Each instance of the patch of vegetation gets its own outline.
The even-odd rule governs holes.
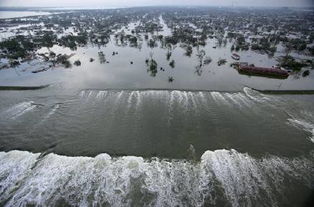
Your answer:
[[[80,60],[76,60],[73,64],[76,66],[81,66],[81,61]]]
[[[17,37],[0,42],[0,48],[3,52],[4,53],[6,58],[13,59],[25,58],[28,54],[29,51],[33,49],[33,44],[27,42],[23,36],[17,36]]]
[[[56,63],[60,63],[61,64],[66,68],[70,68],[72,66],[69,60],[67,59],[71,56],[65,55],[58,55],[56,61]]]
[[[227,60],[225,59],[219,59],[217,63],[219,67],[220,66],[226,64]]]
[[[166,55],[166,59],[169,61],[172,54],[169,50]]]
[[[173,82],[174,80],[175,79],[171,76],[169,77],[168,78],[168,82]]]
[[[190,45],[186,47],[186,50],[185,55],[190,57],[193,51],[192,45],[191,47]]]
[[[299,71],[304,67],[308,66],[309,65],[304,62],[301,62],[297,61],[291,56],[284,56],[278,59],[279,63],[279,64],[281,67],[295,71]]]
[[[212,58],[208,56],[204,59],[204,65],[207,65],[211,63],[212,62]]]
[[[171,60],[169,64],[171,68],[174,68],[175,66],[175,60],[172,60],[172,62]]]
[[[158,65],[156,61],[152,58],[150,59],[146,59],[146,61],[145,61],[148,67],[147,71],[149,72],[151,76],[155,77],[158,71],[157,68]]]
[[[59,39],[58,40],[59,45],[62,46],[70,48],[72,50],[76,50],[77,48],[77,46],[83,46],[87,44],[87,36],[84,32],[83,34],[77,35],[78,36],[70,35],[64,36]]]
[[[310,72],[311,71],[307,70],[303,72],[302,75],[304,77],[308,76],[310,73]]]
[[[255,50],[259,51],[264,52],[270,55],[275,55],[273,54],[277,51],[277,47],[272,44],[269,38],[264,37],[258,40],[254,41],[256,43],[252,43],[251,46],[251,50]]]

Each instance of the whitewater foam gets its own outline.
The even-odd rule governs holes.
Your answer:
[[[283,181],[295,180],[313,189],[313,155],[309,158],[304,157],[291,159],[272,156],[256,159],[245,153],[240,153],[235,150],[218,150],[214,151],[206,151],[202,156],[200,162],[181,160],[145,159],[141,157],[128,156],[120,157],[112,157],[107,154],[100,154],[94,158],[88,157],[71,157],[49,154],[38,160],[39,155],[27,152],[14,151],[0,154],[0,204],[9,198],[5,206],[22,206],[29,204],[40,206],[71,205],[76,206],[97,206],[101,205],[120,206],[193,206],[216,205],[247,206],[255,206],[259,203],[263,203],[267,206],[278,206],[280,202],[275,195],[285,196],[284,192]],[[226,198],[223,204],[221,198]]]
[[[161,100],[168,99],[171,106],[176,102],[185,107],[194,107],[201,103],[207,104],[208,100],[208,95],[211,95],[211,97],[216,103],[220,104],[222,103],[230,106],[234,105],[242,107],[243,106],[250,106],[255,103],[259,103],[264,102],[271,99],[249,88],[244,88],[243,90],[244,92],[231,93],[223,92],[210,92],[198,91],[200,92],[174,90],[170,91],[166,90],[136,90],[132,91],[124,90],[116,91],[114,90],[110,91],[110,94],[118,99],[122,99],[122,96],[127,96],[126,99],[129,108],[133,104],[139,106],[143,98],[163,99]],[[109,91],[96,91],[90,90],[84,91],[84,90],[79,93],[79,97],[88,99],[92,98],[99,99],[105,98]]]
[[[250,88],[246,87],[244,87],[243,90],[246,96],[253,100],[254,101],[261,103],[266,102],[264,101],[268,101],[272,100],[268,97]]]
[[[214,99],[217,104],[221,104],[222,103],[228,105],[229,105],[229,103],[223,95],[219,92],[211,92],[211,95],[213,99]]]
[[[290,123],[294,126],[308,132],[312,134],[312,135],[313,136],[309,137],[310,141],[314,143],[314,124],[302,119],[290,118],[288,119],[289,123]]]
[[[107,91],[99,91],[96,96],[96,99],[102,99],[107,95]]]
[[[2,113],[3,115],[4,116],[10,119],[15,119],[30,111],[31,111],[36,108],[36,106],[33,101],[28,101],[26,102],[22,102],[13,106]]]
[[[19,184],[24,178],[28,176],[31,171],[31,167],[35,164],[37,159],[39,156],[39,154],[35,154],[27,152],[19,151],[12,151],[8,152],[0,152],[0,205],[5,200],[9,198],[11,192],[12,192],[17,188]]]

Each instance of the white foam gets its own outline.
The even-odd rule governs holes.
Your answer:
[[[106,96],[107,92],[108,91],[99,91],[96,96],[96,99],[102,99]]]
[[[182,92],[180,91],[174,91],[174,93],[175,93],[178,100],[179,101],[177,102],[182,104],[183,103],[184,105],[184,96]]]
[[[116,103],[119,103],[122,96],[123,96],[124,92],[125,91],[120,91],[117,96],[116,101]]]
[[[135,91],[132,91],[129,95],[127,102],[128,104],[128,108],[131,108],[132,106],[132,101],[135,96]]]
[[[136,107],[137,111],[140,105],[141,105],[142,99],[142,95],[140,94],[143,94],[139,91],[136,91]]]
[[[184,97],[184,106],[186,106],[187,108],[189,101],[188,95],[186,91],[182,91],[184,92],[181,92],[183,97]]]
[[[3,115],[8,118],[13,119],[15,119],[32,110],[36,108],[36,106],[33,101],[26,101],[28,102],[23,102],[15,105],[10,108],[7,110],[3,112]]]
[[[231,101],[233,103],[241,108],[242,106],[241,101],[237,98],[236,94],[234,94],[226,93],[225,96],[227,96]]]
[[[208,99],[207,95],[210,94],[212,99],[218,104],[225,104],[229,106],[236,105],[240,107],[246,106],[249,107],[255,102],[252,99],[242,93],[227,93],[213,92],[207,93],[201,92],[181,91],[177,90],[169,91],[157,91],[153,90],[143,91],[137,91],[139,90],[127,92],[123,91],[115,92],[110,93],[113,98],[114,103],[120,102],[125,93],[128,94],[125,99],[128,109],[132,108],[133,106],[137,109],[139,109],[146,99],[152,99],[164,102],[167,101],[170,108],[175,106],[182,107],[186,110],[190,108],[196,108],[201,105],[205,106],[208,105]],[[94,98],[101,99],[109,93],[106,91],[98,91]],[[89,91],[84,93],[88,100],[93,96],[94,91]]]
[[[313,136],[309,137],[310,141],[314,143],[314,124],[302,119],[289,118],[288,120],[290,124],[291,123],[294,126],[298,128],[300,128],[306,131],[311,133],[312,135]]]
[[[176,96],[176,91],[171,91],[170,94],[170,96],[168,110],[168,122],[167,122],[169,126],[171,120],[172,120],[173,117],[172,116],[173,113],[172,112],[174,107]]]
[[[240,206],[254,206],[263,202],[266,206],[278,206],[275,195],[285,196],[281,190],[284,185],[283,180],[295,179],[309,186],[313,181],[313,158],[299,158],[291,159],[272,156],[259,159],[254,158],[244,153],[240,153],[234,150],[217,150],[215,151],[207,151],[203,154],[200,162],[192,162],[185,160],[166,160],[156,159],[148,160],[140,157],[128,156],[113,158],[106,154],[100,154],[94,158],[86,157],[69,157],[53,154],[49,154],[39,161],[33,169],[30,169],[39,155],[25,152],[18,152],[0,153],[0,186],[14,186],[10,180],[23,180],[15,191],[10,191],[8,187],[2,188],[1,199],[11,196],[6,206],[23,206],[30,204],[41,206],[69,205],[74,206],[97,206],[106,204],[113,206],[202,206],[206,204],[215,205],[219,195],[226,198],[225,205]],[[3,180],[3,175],[10,178]]]
[[[213,98],[214,99],[216,103],[220,104],[222,103],[228,105],[229,105],[229,103],[223,96],[220,92],[212,92],[210,93]]]
[[[252,102],[248,97],[241,93],[240,93],[233,94],[234,98],[237,99],[242,102],[245,106],[249,107],[252,106],[253,103]]]
[[[188,96],[192,103],[192,107],[196,107],[197,105],[194,95],[194,93],[190,92],[186,93],[188,94]]]
[[[93,94],[93,91],[90,91],[87,96],[87,99],[90,99]]]
[[[243,90],[245,92],[246,96],[247,96],[253,100],[257,102],[263,102],[263,100],[258,97],[254,96],[258,93],[255,91],[254,91],[251,89],[247,87],[244,87]]]
[[[53,107],[49,112],[43,119],[42,122],[47,120],[48,119],[54,114],[55,114],[56,111],[60,108],[60,104],[57,104],[53,106]]]
[[[246,95],[247,96],[251,99],[257,102],[261,103],[267,101],[274,101],[276,100],[272,99],[269,97],[261,93],[259,93],[259,92],[247,87],[244,87],[243,90]]]
[[[284,197],[283,189],[279,187],[284,185],[283,179],[303,179],[304,184],[310,186],[314,178],[310,176],[314,171],[310,166],[313,165],[313,156],[311,160],[294,158],[290,160],[286,158],[281,158],[274,156],[261,159],[255,159],[247,154],[238,153],[236,150],[217,150],[215,151],[207,151],[202,156],[202,163],[212,171],[214,175],[222,185],[226,196],[233,206],[254,206],[263,203],[267,206],[274,206],[278,205],[275,195],[280,194]],[[264,195],[264,197],[260,197],[260,195]],[[269,204],[265,203],[266,200]]]
[[[86,92],[84,90],[80,92],[79,95],[82,99],[84,97]]]
[[[198,92],[198,96],[201,101],[202,104],[203,102],[203,105],[207,105],[208,103],[206,98],[204,92]]]
[[[35,164],[37,158],[38,158],[39,154],[35,154],[27,152],[21,151],[9,151],[11,152],[3,153],[5,152],[0,152],[0,202],[8,198],[10,193],[15,190],[18,186],[19,182],[25,178],[27,176],[28,176],[31,171],[31,167]]]

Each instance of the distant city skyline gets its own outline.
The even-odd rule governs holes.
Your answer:
[[[85,7],[90,8],[94,7],[97,8],[120,7],[150,6],[214,6],[245,6],[268,7],[309,7],[314,6],[314,0],[219,0],[221,1],[213,0],[173,0],[169,1],[161,0],[87,0],[47,0],[0,0],[0,7]]]

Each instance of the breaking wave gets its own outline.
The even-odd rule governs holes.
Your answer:
[[[273,156],[269,156],[262,158],[255,158],[245,153],[240,153],[235,150],[224,150],[206,151],[199,162],[185,160],[145,159],[141,157],[128,156],[120,157],[112,157],[107,154],[100,154],[94,158],[88,157],[70,157],[53,154],[43,155],[20,151],[0,152],[0,205],[9,206],[25,206],[29,205],[40,206],[170,206],[254,206],[261,203],[266,206],[281,206],[286,204],[290,205],[290,198],[286,195],[285,182],[296,182],[309,189],[313,189],[314,173],[313,165],[314,163],[313,154],[308,157],[288,158]]]

